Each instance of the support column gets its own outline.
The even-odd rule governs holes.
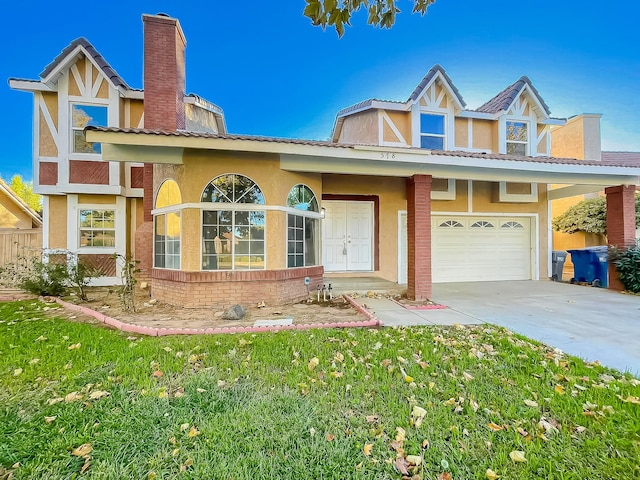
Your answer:
[[[407,296],[411,299],[418,300],[426,300],[430,298],[432,293],[431,252],[431,191],[432,177],[428,175],[415,175],[407,179],[406,189],[407,197],[408,280]]]
[[[633,185],[622,185],[614,187],[605,188],[607,212],[606,219],[608,245],[623,249],[635,245],[635,235],[636,231],[635,220],[635,195],[636,187]],[[625,288],[620,281],[615,266],[610,261],[608,266],[609,274],[609,289],[622,290]]]

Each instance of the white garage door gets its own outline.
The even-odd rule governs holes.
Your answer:
[[[531,244],[531,219],[527,217],[501,217],[479,216],[475,217],[459,216],[434,216],[432,218],[432,268],[433,282],[452,282],[494,280],[522,280],[531,279],[531,267],[533,255]]]

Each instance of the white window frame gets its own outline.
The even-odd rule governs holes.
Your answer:
[[[114,205],[112,208],[90,208],[82,207],[78,209],[78,250],[86,250],[100,248],[115,249],[117,240],[117,209]],[[114,228],[104,228],[82,227],[81,222],[82,212],[86,211],[109,211],[113,212]],[[97,245],[92,245],[82,246],[82,231],[113,231],[113,240],[114,244],[109,246],[103,245],[95,246]],[[105,207],[111,207],[109,204]]]
[[[171,270],[181,270],[182,241],[183,226],[182,223],[182,211],[174,211],[176,212],[171,212],[154,215],[153,220],[153,268]],[[168,243],[177,241],[174,240],[168,240],[167,230],[168,226],[167,217],[171,214],[177,214],[180,220],[180,233],[177,242],[179,245],[179,251],[177,255],[178,261],[177,267],[167,267],[167,260],[169,256],[177,256],[174,254],[168,254]],[[164,260],[164,266],[156,266],[156,222],[159,217],[163,217],[165,222],[164,235],[164,252],[163,256]]]
[[[109,126],[109,101],[94,101],[94,98],[90,101],[86,101],[83,99],[72,99],[69,103],[69,153],[70,159],[87,159],[91,160],[96,159],[98,160],[102,158],[102,146],[100,153],[87,152],[85,153],[75,151],[75,132],[84,130],[84,126],[82,128],[74,126],[73,111],[74,106],[100,107],[105,109],[106,113],[106,123],[105,127]]]
[[[505,153],[511,155],[520,155],[512,153],[508,153],[508,144],[521,144],[525,145],[525,151],[524,156],[531,156],[531,122],[529,118],[508,117],[505,121],[504,126],[505,149]],[[527,141],[515,140],[508,140],[507,130],[509,123],[516,123],[525,125],[527,134]]]
[[[447,150],[447,139],[448,127],[447,129],[448,121],[448,117],[447,113],[441,112],[436,112],[420,110],[419,115],[419,122],[418,126],[419,136],[419,147],[423,148],[428,150],[428,148],[422,146],[422,137],[429,137],[442,138],[442,150]],[[443,119],[443,134],[428,133],[424,133],[421,128],[421,121],[422,115],[441,116]]]

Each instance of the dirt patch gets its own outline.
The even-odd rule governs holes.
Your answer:
[[[247,314],[242,320],[226,320],[222,318],[225,308],[185,308],[157,302],[147,296],[145,292],[138,291],[136,295],[136,312],[128,312],[123,309],[117,292],[112,288],[91,288],[88,294],[89,301],[81,302],[77,296],[64,297],[65,301],[81,305],[123,322],[150,327],[177,328],[203,328],[244,327],[253,326],[258,321],[263,324],[312,324],[346,322],[359,322],[369,320],[366,316],[354,308],[341,296],[330,301],[322,302],[314,301],[282,306],[261,304],[243,305]],[[74,312],[70,315],[79,319],[81,315]]]

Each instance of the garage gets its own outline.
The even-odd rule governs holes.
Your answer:
[[[433,215],[432,220],[432,270],[433,282],[487,281],[498,280],[524,280],[531,279],[533,253],[532,246],[532,224],[531,217],[455,216]]]

